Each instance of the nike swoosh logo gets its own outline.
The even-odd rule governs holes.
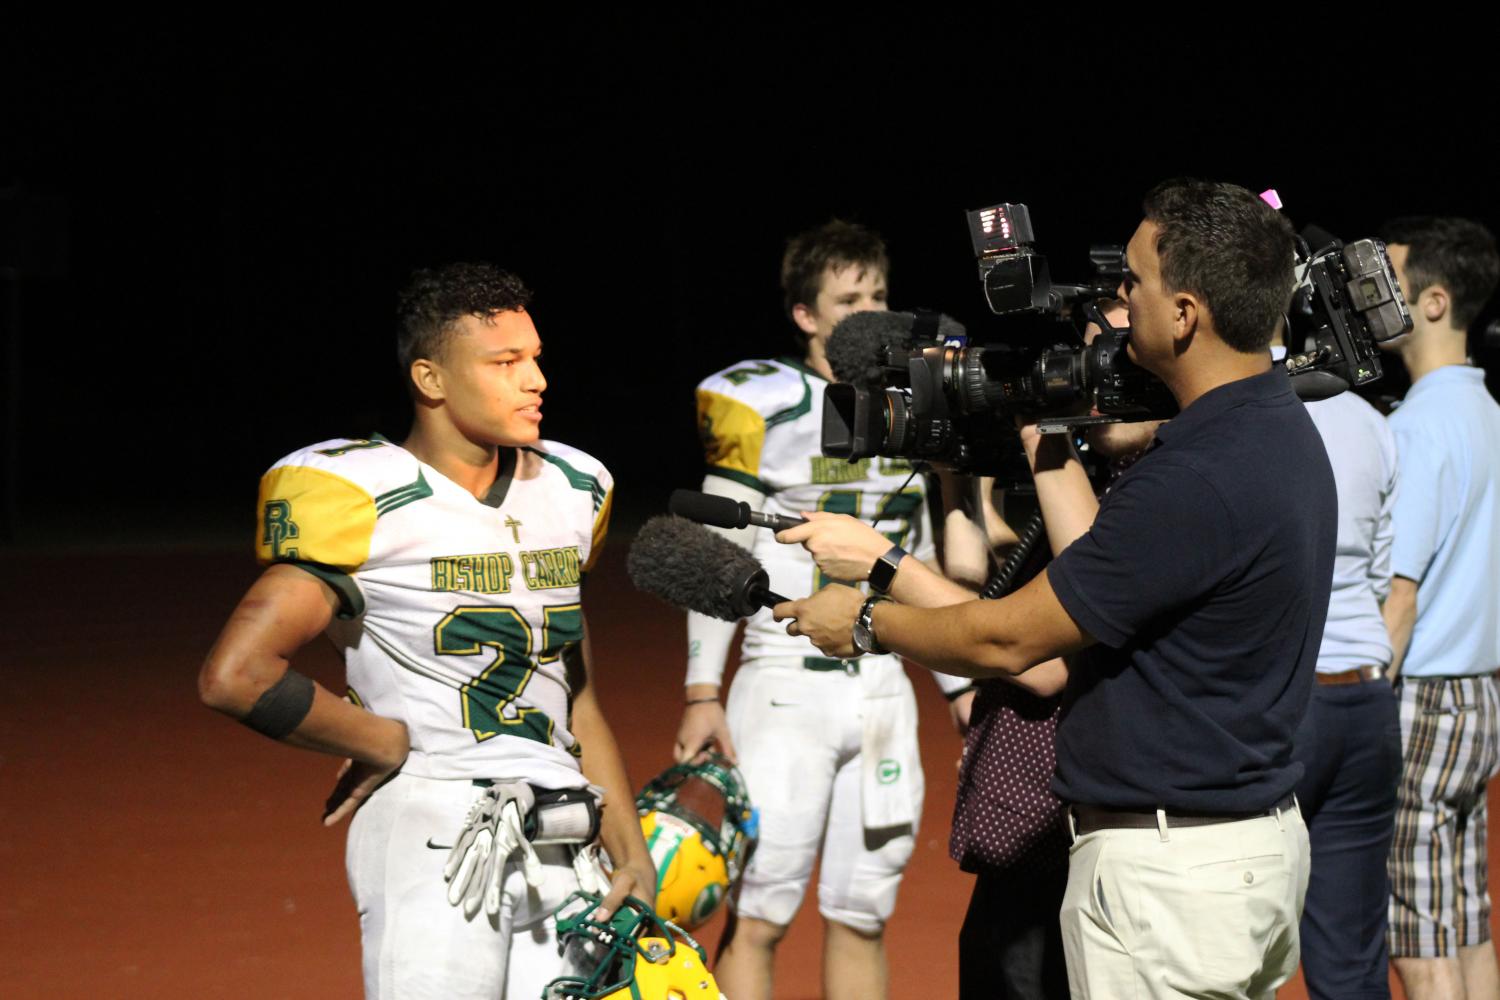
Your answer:
[[[430,837],[426,843],[426,848],[437,850],[451,850],[454,845],[443,845],[434,843]]]
[[[776,707],[795,707],[800,703],[792,702],[785,702],[772,699],[770,702],[771,706]]]

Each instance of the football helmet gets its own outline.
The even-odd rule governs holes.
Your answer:
[[[629,896],[609,921],[599,921],[592,916],[602,902],[602,896],[577,891],[555,912],[557,934],[569,973],[555,979],[544,989],[541,1000],[725,1000],[706,966],[706,953],[691,937],[670,922],[660,919],[644,901]]]
[[[750,802],[744,781],[736,768],[720,755],[710,754],[704,760],[674,765],[647,783],[636,799],[644,836],[658,873],[656,911],[663,918],[691,931],[711,918],[737,881],[753,850],[758,833],[758,814]]]

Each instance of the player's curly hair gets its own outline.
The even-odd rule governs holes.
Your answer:
[[[1409,305],[1414,303],[1424,289],[1441,284],[1451,296],[1451,323],[1460,330],[1469,327],[1481,312],[1500,281],[1500,259],[1493,234],[1479,222],[1455,217],[1410,216],[1390,220],[1381,227],[1381,237],[1389,244],[1402,244],[1409,247],[1404,269],[1408,286],[1402,289]]]
[[[486,317],[498,312],[525,309],[532,295],[517,276],[487,263],[452,263],[437,268],[416,270],[398,297],[398,324],[397,341],[398,361],[405,372],[417,358],[439,358],[459,319],[469,315]]]
[[[824,271],[831,266],[837,269],[852,265],[859,267],[861,271],[872,270],[889,276],[889,260],[883,239],[874,231],[862,225],[836,219],[794,236],[787,242],[781,267],[781,283],[784,295],[784,306],[789,318],[795,305],[815,306]]]

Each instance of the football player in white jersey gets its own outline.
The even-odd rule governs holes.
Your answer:
[[[541,439],[541,345],[520,280],[489,265],[458,265],[417,273],[401,299],[398,346],[416,408],[413,429],[404,443],[340,438],[297,451],[274,464],[261,481],[258,556],[268,566],[235,610],[201,670],[199,688],[205,703],[286,744],[349,758],[324,815],[329,826],[352,814],[347,849],[348,874],[361,921],[367,997],[536,997],[561,969],[551,913],[583,882],[599,878],[586,845],[596,833],[614,863],[603,912],[613,912],[628,893],[652,901],[656,877],[632,805],[632,788],[589,679],[588,642],[580,599],[583,577],[598,555],[608,525],[612,480],[604,466],[582,452]],[[344,656],[350,693],[341,699],[288,666],[295,651],[325,631]],[[577,823],[565,836],[540,835],[557,806]],[[470,870],[468,862],[484,860],[476,841],[499,863]],[[597,811],[590,785],[601,788],[608,807]]]
[[[735,627],[700,615],[690,614],[686,706],[675,749],[677,760],[689,760],[710,744],[737,761],[760,816],[760,841],[732,901],[734,910],[714,972],[721,988],[736,1000],[770,997],[775,950],[802,901],[814,862],[822,854],[818,907],[825,920],[823,994],[833,1000],[882,998],[888,991],[882,928],[892,912],[899,878],[913,850],[923,794],[914,694],[899,660],[894,655],[831,661],[802,638],[788,636],[763,610],[746,622],[739,667],[725,707],[718,695]],[[832,376],[824,349],[835,323],[851,312],[886,309],[887,256],[881,238],[862,226],[835,221],[791,239],[783,261],[782,282],[788,314],[806,340],[803,358],[747,361],[709,377],[697,387],[698,415],[709,465],[702,490],[748,502],[755,509],[796,517],[807,511],[846,512],[873,524],[891,540],[890,569],[907,550],[931,562],[933,546],[922,481],[906,461],[879,459],[850,462],[821,455],[823,389]],[[751,528],[726,534],[753,553],[769,573],[771,589],[787,596],[809,594],[829,582],[801,546],[778,544],[769,531]],[[944,687],[964,691],[967,681],[948,677]]]

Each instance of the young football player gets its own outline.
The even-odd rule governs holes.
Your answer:
[[[800,905],[815,859],[822,853],[819,905],[825,924],[823,979],[827,998],[884,998],[887,975],[882,933],[918,828],[923,790],[914,695],[898,657],[872,656],[846,661],[825,658],[805,639],[789,637],[764,610],[747,621],[739,666],[725,707],[718,696],[734,625],[690,614],[686,705],[675,748],[677,760],[689,760],[711,744],[737,762],[760,816],[760,840],[732,902],[734,913],[714,972],[722,989],[737,1000],[770,997],[775,949]],[[922,482],[903,459],[825,459],[820,448],[824,387],[833,378],[824,349],[838,320],[860,310],[886,310],[887,255],[881,238],[862,226],[835,221],[790,239],[781,268],[785,306],[806,345],[802,357],[746,361],[711,376],[697,387],[698,415],[709,465],[702,489],[749,503],[754,509],[796,517],[807,511],[838,511],[870,521],[891,540],[884,561],[892,571],[907,549],[930,561],[933,549]],[[778,544],[770,531],[753,528],[729,534],[762,562],[777,593],[805,595],[829,583],[802,547]]]
[[[580,598],[584,575],[598,557],[609,519],[612,479],[603,465],[580,451],[541,439],[541,341],[527,309],[529,293],[516,277],[486,264],[458,264],[416,273],[400,299],[398,349],[414,403],[415,421],[406,441],[335,439],[299,450],[275,463],[260,482],[258,556],[268,566],[234,611],[199,674],[205,703],[275,740],[348,758],[324,816],[327,826],[353,815],[347,846],[348,874],[361,921],[367,997],[535,997],[561,971],[552,913],[576,888],[607,888],[590,858],[595,834],[614,862],[601,920],[630,893],[651,902],[656,878],[632,805],[631,786],[589,680],[588,641]],[[349,688],[346,701],[288,666],[296,651],[324,631],[344,655]],[[607,808],[598,810],[590,785],[602,788]]]

